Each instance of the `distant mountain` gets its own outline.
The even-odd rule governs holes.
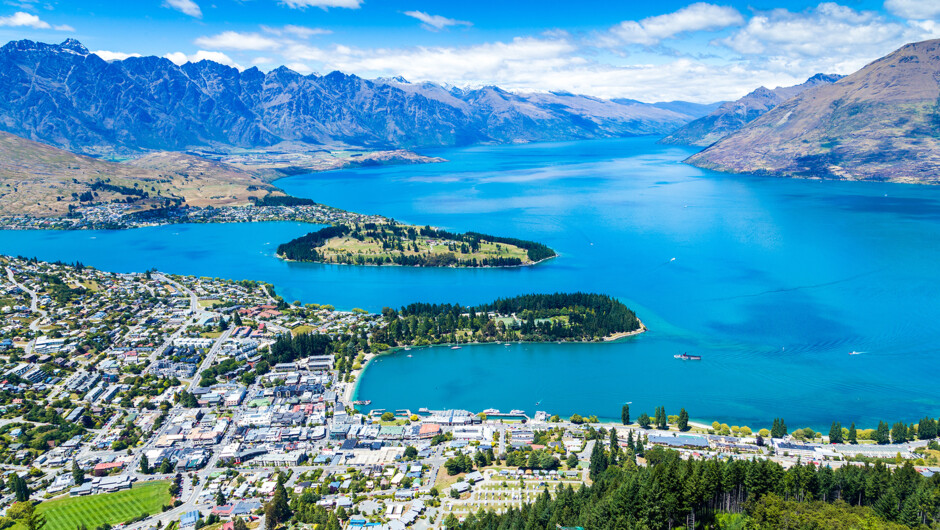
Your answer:
[[[771,110],[781,103],[799,94],[809,88],[838,81],[843,76],[832,74],[816,74],[803,83],[794,86],[771,89],[760,87],[736,101],[724,103],[709,114],[683,126],[662,140],[661,143],[707,146],[740,129],[747,124]]]
[[[654,134],[664,134],[689,121],[685,114],[643,103],[623,105],[595,98],[564,93],[544,94],[515,94],[493,87],[470,90],[450,89],[430,83],[411,84],[400,78],[371,81],[339,72],[304,76],[283,66],[265,74],[256,68],[242,71],[207,60],[178,66],[163,57],[135,57],[108,63],[71,38],[58,46],[25,40],[9,42],[0,51],[0,130],[85,154],[202,148],[265,147],[285,142],[376,147],[454,146],[485,142],[545,141]]]
[[[940,39],[907,45],[833,84],[817,86],[783,103],[735,133],[687,160],[697,166],[731,172],[745,172],[785,176],[940,184]]]
[[[280,190],[252,174],[227,165],[179,153],[153,153],[127,164],[110,162],[73,153],[0,131],[0,215],[30,215],[40,217],[60,216],[67,213],[69,208],[92,203],[131,202],[133,208],[144,209],[180,201],[192,206],[248,204],[251,197],[261,197],[270,193],[281,194]]]
[[[672,111],[689,117],[695,119],[708,115],[725,103],[724,101],[705,104],[683,101],[670,101],[668,102],[662,102],[652,103],[651,105],[657,108]],[[610,100],[616,103],[625,104],[642,104],[642,102],[636,100],[620,98]]]

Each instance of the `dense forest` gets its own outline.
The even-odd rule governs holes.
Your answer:
[[[279,196],[267,195],[260,198],[254,197],[250,197],[255,206],[312,206],[317,204],[312,199],[295,197],[287,195]]]
[[[398,311],[388,308],[382,310],[388,326],[374,333],[373,341],[390,345],[448,343],[479,341],[558,341],[592,341],[618,333],[637,331],[641,325],[634,312],[618,301],[606,295],[583,293],[556,293],[513,297],[474,307],[468,307],[455,304],[436,304],[416,303],[403,307]]]
[[[469,516],[461,524],[449,517],[443,523],[450,529],[459,528],[463,530],[516,528],[553,530],[558,527],[609,528],[709,528],[901,528],[936,527],[940,513],[940,474],[926,480],[910,463],[893,470],[882,464],[859,466],[849,465],[835,469],[798,464],[786,470],[778,464],[767,460],[682,460],[677,452],[656,448],[645,451],[648,467],[637,466],[628,451],[606,451],[599,442],[592,456],[593,486],[576,489],[559,486],[554,499],[546,491],[534,503],[500,514],[478,512]],[[595,460],[604,460],[604,465],[594,466]]]
[[[494,256],[478,257],[470,255],[479,251],[482,243],[486,242],[501,246],[513,246],[525,251],[529,262],[536,262],[555,256],[555,252],[543,244],[518,239],[493,236],[472,232],[457,234],[427,227],[420,228],[392,223],[385,224],[366,223],[352,226],[340,225],[324,228],[279,245],[277,254],[287,259],[298,261],[322,261],[347,264],[390,265],[436,267],[460,266],[471,267],[519,266],[525,263],[520,257]],[[317,248],[323,247],[330,239],[348,237],[361,241],[368,239],[375,240],[380,247],[381,253],[376,255],[351,254],[345,255],[324,256]],[[438,253],[428,251],[422,252],[418,245],[419,238],[433,239],[446,242],[447,251]]]

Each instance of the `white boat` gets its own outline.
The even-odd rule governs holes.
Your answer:
[[[526,411],[518,409],[514,409],[510,411],[511,416],[512,415],[524,415]]]
[[[849,352],[849,355],[859,355],[866,352],[855,351],[851,351],[853,352]]]
[[[499,410],[494,408],[491,408],[484,410],[483,413],[489,415],[494,415],[499,414]]]
[[[407,358],[412,358],[412,356],[410,353],[408,356],[407,354]]]
[[[459,346],[454,346],[450,348],[452,349],[450,350],[458,350],[462,348]]]

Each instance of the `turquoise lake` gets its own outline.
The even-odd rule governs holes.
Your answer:
[[[271,281],[286,299],[376,310],[415,301],[477,303],[515,294],[579,290],[612,294],[631,306],[651,331],[615,344],[474,346],[455,351],[440,347],[382,356],[363,375],[357,395],[377,408],[496,408],[616,418],[623,402],[632,402],[633,416],[663,404],[670,415],[685,407],[692,417],[763,428],[779,415],[792,427],[827,428],[833,419],[872,428],[880,419],[913,421],[940,414],[940,395],[933,386],[940,369],[936,360],[940,343],[940,188],[904,185],[758,178],[710,173],[679,163],[692,152],[644,138],[513,146],[481,146],[424,153],[448,158],[447,163],[346,170],[287,178],[277,184],[290,193],[349,210],[381,214],[407,222],[532,239],[551,245],[561,256],[537,266],[517,269],[419,269],[282,263],[272,255],[277,244],[312,230],[310,225],[291,223],[182,225],[123,231],[0,231],[0,253],[86,263],[110,271],[141,271],[154,267],[167,272]],[[680,362],[672,356],[683,351],[704,356],[701,362]]]

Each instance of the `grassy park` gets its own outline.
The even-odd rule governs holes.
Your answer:
[[[145,512],[151,514],[160,512],[162,506],[170,504],[169,481],[154,481],[135,484],[132,489],[119,492],[82,497],[67,497],[41,503],[37,507],[38,512],[46,517],[47,523],[43,530],[73,530],[81,523],[90,528],[105,524],[115,525],[140,515]]]

